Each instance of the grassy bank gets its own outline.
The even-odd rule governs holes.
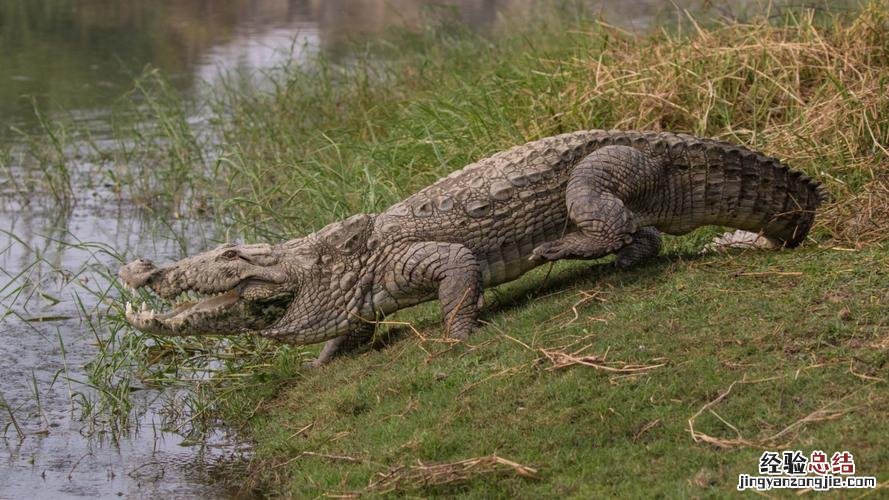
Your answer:
[[[401,338],[385,348],[340,361],[316,373],[300,370],[298,356],[280,355],[252,391],[232,394],[226,404],[231,414],[241,417],[259,443],[253,479],[270,492],[297,496],[402,490],[424,495],[443,493],[478,497],[619,496],[623,497],[728,495],[736,488],[738,473],[756,475],[762,450],[851,450],[861,473],[886,481],[889,398],[886,394],[889,260],[885,251],[805,250],[783,254],[746,254],[700,258],[675,252],[639,269],[618,273],[606,266],[566,265],[545,280],[542,271],[490,295],[485,327],[467,346],[456,349],[435,339],[439,321],[432,307],[399,319],[412,321],[419,334],[397,329]],[[481,466],[467,471],[468,480],[437,487],[424,485],[446,478],[403,469],[423,463],[446,464],[494,454],[535,469],[535,478],[524,477],[505,466],[494,475]],[[596,366],[581,365],[564,354]]]
[[[312,73],[286,67],[269,94],[223,90],[217,103],[229,118],[220,124],[222,155],[214,167],[225,173],[199,191],[226,193],[219,206],[238,230],[261,240],[300,234],[357,211],[377,211],[454,169],[492,152],[536,138],[581,128],[675,129],[746,144],[781,158],[826,183],[835,200],[819,216],[811,241],[799,251],[698,257],[697,251],[713,230],[669,241],[665,255],[640,268],[618,273],[604,265],[560,263],[487,294],[486,326],[464,347],[438,340],[438,315],[433,305],[402,312],[381,328],[380,347],[314,372],[301,369],[302,349],[282,349],[226,396],[221,411],[258,441],[248,488],[295,496],[399,491],[468,496],[729,495],[740,473],[756,474],[762,450],[852,450],[861,474],[888,481],[887,426],[889,255],[885,245],[889,227],[889,98],[889,5],[878,1],[860,13],[834,18],[796,10],[747,24],[690,26],[687,32],[634,36],[593,20],[568,23],[550,11],[529,25],[509,25],[485,41],[458,28],[395,34],[346,69],[323,65]],[[527,467],[493,462],[492,454]]]
[[[506,23],[486,39],[453,25],[393,34],[359,52],[346,67],[321,60],[308,69],[292,66],[274,71],[269,92],[251,90],[233,78],[198,110],[182,100],[157,73],[148,73],[136,85],[127,118],[115,124],[117,146],[100,151],[106,166],[95,173],[131,200],[167,216],[213,216],[246,240],[276,240],[302,234],[353,213],[378,211],[456,168],[514,144],[571,130],[594,128],[679,130],[741,143],[781,158],[826,184],[834,200],[820,213],[810,241],[797,251],[697,256],[715,229],[668,241],[664,255],[641,267],[619,272],[601,264],[558,263],[486,294],[485,326],[464,346],[442,342],[434,304],[397,314],[381,327],[379,347],[314,372],[300,368],[309,351],[240,338],[220,349],[212,339],[151,339],[122,327],[119,315],[110,316],[118,343],[158,379],[175,376],[186,360],[221,359],[227,368],[217,390],[192,401],[192,421],[221,413],[258,443],[246,490],[298,496],[392,491],[473,496],[711,495],[732,493],[739,473],[756,474],[762,450],[852,451],[860,473],[887,482],[889,303],[889,120],[889,3],[882,1],[841,17],[793,10],[743,24],[716,25],[687,22],[682,30],[638,36],[592,20],[544,10],[529,23]],[[55,133],[51,143],[30,150],[54,166],[27,186],[49,185],[54,198],[65,200],[64,140],[77,134]],[[188,120],[195,115],[209,117],[196,129]]]

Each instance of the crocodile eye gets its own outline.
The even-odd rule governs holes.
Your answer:
[[[233,260],[239,257],[238,251],[231,249],[222,253],[221,255],[222,259]]]

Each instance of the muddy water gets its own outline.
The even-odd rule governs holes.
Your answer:
[[[82,241],[102,242],[127,254],[143,253],[172,259],[183,253],[182,240],[190,251],[206,246],[210,236],[201,225],[179,224],[170,229],[145,220],[108,197],[99,196],[62,216],[52,211],[17,210],[0,213],[4,233],[0,235],[0,267],[5,275],[0,310],[10,313],[0,324],[0,392],[16,421],[11,425],[9,413],[1,408],[0,425],[4,427],[0,458],[0,497],[11,498],[75,496],[104,497],[200,493],[211,497],[219,494],[207,480],[205,465],[239,456],[243,450],[237,438],[218,431],[205,444],[184,447],[185,437],[167,430],[161,411],[164,402],[175,398],[174,391],[138,390],[131,395],[135,407],[130,413],[134,424],[117,433],[103,415],[85,417],[80,395],[96,403],[100,397],[91,387],[83,367],[97,356],[97,339],[88,322],[102,316],[106,309],[89,290],[102,292],[108,284],[96,268],[116,266],[116,260],[98,247],[83,250],[67,246]],[[107,339],[107,332],[98,325],[97,335]],[[84,303],[86,315],[77,309],[77,301]]]
[[[116,497],[120,496],[217,497],[227,494],[210,473],[216,463],[240,458],[249,453],[238,437],[220,428],[198,444],[168,423],[164,411],[179,390],[134,386],[129,424],[114,433],[108,416],[94,415],[84,419],[84,401],[96,402],[100,395],[90,386],[85,366],[98,355],[98,340],[109,336],[99,320],[109,307],[100,298],[109,287],[105,277],[118,266],[118,259],[144,255],[163,261],[208,248],[223,239],[219,229],[208,223],[149,217],[97,183],[94,166],[71,160],[75,201],[71,209],[62,209],[43,193],[17,194],[15,179],[31,169],[17,130],[35,129],[34,107],[51,117],[64,113],[92,131],[98,142],[108,133],[108,110],[146,64],[161,69],[181,92],[190,95],[216,80],[220,70],[242,70],[256,75],[287,60],[304,61],[320,50],[335,58],[347,56],[347,41],[372,36],[393,24],[417,24],[424,15],[456,15],[478,30],[492,29],[505,16],[521,16],[538,0],[454,0],[434,3],[411,0],[165,0],[142,2],[103,0],[0,0],[0,152],[13,148],[6,170],[0,170],[0,431],[0,498]],[[644,30],[682,14],[655,0],[625,0],[610,2],[586,2],[586,7],[629,30]],[[675,1],[678,5],[695,9],[708,2]]]

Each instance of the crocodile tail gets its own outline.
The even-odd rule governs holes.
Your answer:
[[[677,199],[673,212],[676,220],[689,220],[694,227],[708,224],[728,226],[760,233],[787,247],[795,247],[802,243],[813,225],[816,209],[828,199],[826,191],[819,183],[797,170],[793,170],[776,159],[744,147],[718,141],[677,134],[665,134],[650,144],[654,153],[659,148],[667,159],[665,175],[666,187]]]

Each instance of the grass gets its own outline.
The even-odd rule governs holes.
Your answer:
[[[126,409],[127,384],[118,374],[133,367],[153,384],[188,379],[189,370],[211,366],[217,375],[185,406],[191,422],[222,415],[257,442],[245,491],[295,496],[407,493],[423,496],[728,496],[741,473],[755,474],[762,449],[852,451],[860,473],[889,482],[886,440],[889,252],[889,149],[889,4],[882,0],[838,17],[797,8],[740,24],[700,24],[690,19],[685,28],[635,36],[601,22],[544,9],[530,23],[506,22],[488,38],[447,23],[415,31],[397,31],[357,52],[347,66],[320,59],[308,69],[290,65],[270,72],[270,91],[249,91],[232,78],[207,102],[189,105],[153,70],[141,76],[114,126],[115,144],[92,147],[103,166],[96,174],[130,200],[164,216],[213,217],[231,233],[251,241],[290,238],[354,213],[378,211],[451,171],[491,153],[535,138],[586,128],[663,129],[717,137],[765,151],[825,182],[834,200],[820,213],[810,241],[797,251],[697,256],[715,229],[668,241],[665,255],[635,269],[619,272],[605,265],[560,263],[487,293],[486,324],[465,346],[442,341],[435,304],[400,312],[380,327],[380,347],[314,372],[300,367],[313,350],[275,345],[253,339],[157,339],[127,330],[116,308],[104,320],[111,331],[92,370],[109,406]],[[71,181],[57,157],[66,136],[45,134],[44,189],[58,200]],[[130,299],[122,289],[105,293]]]

